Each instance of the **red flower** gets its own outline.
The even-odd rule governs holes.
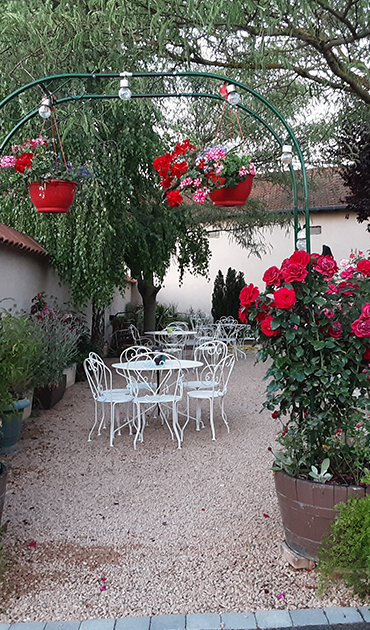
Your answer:
[[[370,304],[368,301],[362,308],[361,318],[365,319],[369,319],[370,317]]]
[[[279,416],[278,410],[277,412],[276,410],[271,414],[272,416],[272,418],[277,419]]]
[[[338,294],[343,295],[351,296],[355,295],[355,291],[360,289],[359,285],[352,282],[347,282],[343,281],[338,284],[336,291]],[[333,285],[329,285],[330,287]]]
[[[248,308],[246,307],[241,307],[238,312],[239,320],[240,318],[241,323],[246,324],[248,320],[247,319]],[[244,310],[241,309],[243,308]]]
[[[334,274],[338,271],[338,267],[336,262],[332,256],[320,256],[314,266],[314,269],[324,276],[328,278],[332,278]]]
[[[274,304],[277,308],[284,309],[288,309],[293,307],[296,301],[296,295],[294,290],[286,288],[287,287],[283,287],[274,292]]]
[[[243,288],[240,293],[240,302],[241,306],[245,306],[248,307],[256,300],[259,295],[259,291],[258,287],[257,287],[251,283]]]
[[[360,317],[360,318],[354,321],[351,326],[353,333],[358,337],[370,337],[370,319],[364,319]]]
[[[172,155],[174,157],[178,156],[178,155],[186,153],[189,150],[194,150],[197,148],[193,145],[191,145],[189,139],[185,139],[182,143],[177,143]]]
[[[175,207],[179,207],[180,204],[183,199],[182,195],[176,190],[171,190],[173,191],[168,191],[166,194],[169,205]]]
[[[363,359],[367,361],[370,361],[370,347],[366,348],[366,350],[363,355]]]
[[[361,272],[362,274],[366,276],[370,276],[370,260],[362,260],[357,263],[357,271]]]
[[[282,269],[281,273],[285,281],[289,283],[295,281],[300,281],[300,282],[304,281],[308,273],[307,269],[303,265],[299,263],[290,263],[283,269]]]
[[[273,317],[269,315],[261,322],[261,330],[266,336],[271,337],[276,336],[280,333],[280,329],[278,327],[276,330],[272,330],[271,327],[271,322],[273,321]]]
[[[343,333],[341,323],[338,321],[333,321],[329,327],[328,328],[328,334],[332,337],[336,338],[340,338],[341,337]]]
[[[154,169],[158,171],[162,169],[166,169],[167,166],[167,172],[170,161],[171,162],[172,157],[171,154],[167,153],[163,156],[160,156],[156,158],[153,162]]]
[[[263,276],[263,281],[267,284],[265,285],[272,286],[270,285],[280,286],[281,282],[281,276],[280,271],[277,266],[273,266],[268,269],[265,272]]]
[[[25,169],[27,168],[31,168],[32,164],[33,153],[25,152],[20,156],[16,159],[15,170],[19,172],[24,173]]]
[[[283,436],[286,435],[286,434],[288,431],[289,430],[285,427],[281,435]]]
[[[290,263],[297,263],[302,265],[306,267],[309,263],[311,258],[310,254],[304,251],[296,250],[293,254],[289,259]]]
[[[185,162],[177,163],[173,164],[171,168],[171,175],[175,177],[180,177],[185,174],[185,173],[188,169],[188,167],[187,162],[183,161]]]
[[[256,300],[256,302],[255,306],[260,309],[260,310],[255,317],[256,321],[261,322],[266,318],[266,316],[270,310],[271,306],[265,303],[260,300]]]

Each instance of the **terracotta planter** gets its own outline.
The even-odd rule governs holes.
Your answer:
[[[1,525],[1,520],[3,509],[5,498],[6,491],[7,473],[7,469],[5,465],[0,462],[0,523]]]
[[[73,202],[77,183],[73,181],[63,180],[49,180],[43,184],[33,183],[29,185],[29,191],[32,203],[36,206],[38,212],[51,213],[67,213]]]
[[[366,493],[370,494],[370,486],[353,486],[333,484],[323,484],[293,477],[282,471],[277,471],[274,476],[275,483],[287,544],[292,550],[307,558],[317,561],[320,542],[324,534],[328,532],[332,521],[336,518],[338,511],[334,509],[334,505],[347,501],[349,494],[363,497]]]
[[[24,399],[16,402],[14,406],[15,410],[11,407],[6,410],[1,410],[0,415],[2,422],[0,430],[2,434],[0,441],[0,454],[13,452],[17,449],[17,444],[21,432],[24,409],[30,407],[30,399]]]
[[[57,386],[51,387],[36,388],[34,392],[34,400],[45,410],[50,409],[56,405],[63,397],[66,387],[66,375],[64,374],[61,381]]]
[[[240,182],[232,188],[228,187],[217,189],[210,193],[209,196],[215,206],[241,206],[245,204],[251,192],[253,181],[253,175],[249,175],[243,182]]]

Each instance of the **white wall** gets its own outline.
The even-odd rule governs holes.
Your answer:
[[[47,295],[56,297],[59,304],[67,302],[69,298],[69,291],[66,285],[59,286],[59,278],[57,274],[51,267],[46,258],[5,245],[0,245],[0,299],[1,300],[0,306],[6,308],[13,306],[14,302],[6,298],[13,298],[16,304],[17,310],[25,310],[29,312],[32,298],[39,292],[45,291]]]
[[[164,285],[158,295],[158,302],[163,303],[175,303],[181,311],[185,311],[191,307],[210,313],[214,280],[220,268],[225,277],[229,267],[244,272],[246,283],[251,282],[263,289],[265,285],[262,281],[262,277],[266,269],[273,265],[280,267],[282,261],[294,252],[294,242],[293,229],[276,227],[271,231],[265,230],[264,235],[267,241],[271,246],[271,252],[260,259],[255,256],[248,257],[248,251],[229,241],[226,233],[221,233],[219,238],[210,238],[210,244],[212,255],[209,274],[210,280],[185,274],[183,285],[179,287],[178,274],[174,264],[165,278]],[[367,223],[358,224],[355,214],[351,214],[347,220],[345,212],[336,211],[329,213],[319,212],[311,213],[311,226],[321,226],[321,235],[311,235],[311,251],[321,254],[323,243],[331,248],[333,255],[338,263],[342,258],[347,258],[352,248],[366,252],[370,247],[370,234],[366,231]]]

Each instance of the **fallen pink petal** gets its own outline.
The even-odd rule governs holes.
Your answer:
[[[283,593],[281,593],[277,595],[277,599],[281,599],[285,597],[285,594]]]
[[[101,577],[101,581],[106,581],[107,578],[105,577]]]
[[[106,591],[107,590],[105,585],[104,585],[100,587],[100,591]]]
[[[269,518],[269,515],[265,513],[263,513],[263,517],[268,518]]]
[[[36,547],[36,543],[37,542],[33,541],[29,543],[29,546],[32,547]]]

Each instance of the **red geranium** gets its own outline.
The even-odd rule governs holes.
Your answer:
[[[308,273],[307,269],[303,265],[299,263],[290,263],[283,269],[282,269],[281,273],[285,281],[289,283],[296,281],[300,281],[300,282],[304,281]]]
[[[351,326],[353,333],[358,337],[369,337],[370,335],[370,319],[364,319],[360,317],[360,318],[354,321]]]
[[[256,300],[259,295],[259,291],[258,287],[257,287],[251,283],[243,288],[240,293],[240,302],[241,306],[245,306],[248,307]]]
[[[363,274],[363,275],[370,276],[370,260],[360,260],[357,264],[357,270]]]
[[[306,267],[309,263],[311,258],[310,254],[304,251],[296,250],[293,254],[289,259],[290,263],[297,263],[302,265]]]
[[[280,286],[281,282],[281,275],[280,271],[277,266],[272,266],[266,270],[263,276],[263,281],[267,284],[265,285],[272,286],[270,285]]]
[[[338,271],[338,267],[336,262],[332,256],[326,255],[328,256],[319,256],[319,257],[314,266],[314,269],[321,274],[328,278],[332,278],[334,274]]]
[[[285,287],[283,287],[274,292],[274,304],[277,308],[284,309],[288,309],[293,307],[296,301],[296,294],[293,289],[289,289]]]
[[[168,191],[166,194],[169,205],[175,207],[179,207],[180,204],[183,199],[182,195],[180,194],[178,190],[171,190],[173,191]]]
[[[26,153],[23,153],[16,159],[15,170],[19,172],[24,173],[25,169],[27,168],[31,168],[32,164],[33,153],[28,152],[24,152]]]
[[[339,321],[333,321],[329,327],[328,328],[328,333],[331,337],[338,338],[342,337],[343,332],[341,324]]]
[[[271,322],[272,322],[274,318],[270,315],[268,315],[261,323],[261,330],[266,336],[270,337],[277,336],[280,332],[280,328],[275,329],[277,330],[272,330],[271,327]]]

